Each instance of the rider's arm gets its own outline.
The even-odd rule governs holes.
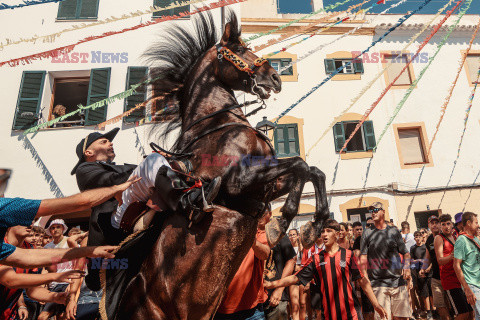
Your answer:
[[[125,182],[131,174],[133,170],[134,166],[132,166],[132,170],[128,170],[124,172],[118,172],[110,171],[106,170],[103,166],[94,162],[86,163],[82,165],[77,169],[76,174],[82,182],[82,185],[91,187],[89,189],[93,188],[102,187],[108,187],[114,185],[120,184]]]

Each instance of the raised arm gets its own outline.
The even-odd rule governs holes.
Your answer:
[[[114,186],[94,189],[85,191],[68,197],[62,198],[42,200],[39,208],[36,217],[53,215],[58,214],[62,214],[81,211],[85,210],[103,203],[113,197],[118,193],[121,193],[134,183],[138,182],[141,178],[133,176],[127,182]]]
[[[68,261],[84,257],[114,258],[114,254],[110,253],[118,247],[112,246],[102,246],[100,247],[86,247],[67,249],[33,249],[35,250],[18,248],[10,255],[0,262],[4,265],[18,267],[27,269],[39,267],[44,267],[64,261]]]
[[[63,293],[51,292],[47,289],[42,287],[36,287],[32,288],[28,288],[27,291],[27,295],[32,299],[39,302],[45,303],[49,302],[53,302],[59,304],[65,304],[66,293]]]
[[[274,289],[282,287],[286,287],[297,284],[299,280],[296,275],[290,275],[290,276],[277,280],[271,282],[265,281],[263,286],[267,289]]]
[[[84,272],[75,270],[59,273],[36,274],[32,274],[16,273],[14,269],[10,267],[6,266],[0,266],[0,284],[13,289],[23,288],[34,287],[41,285],[47,284],[53,281],[62,282],[71,282],[70,278],[71,279],[77,279],[83,277]]]

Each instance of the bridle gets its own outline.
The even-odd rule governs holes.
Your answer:
[[[256,92],[257,87],[255,71],[260,67],[268,61],[263,58],[256,58],[252,65],[250,65],[246,62],[243,59],[228,48],[218,44],[216,45],[217,53],[217,57],[220,62],[224,59],[231,63],[234,67],[243,72],[247,73],[252,81],[252,85],[250,89],[250,93],[259,96]]]

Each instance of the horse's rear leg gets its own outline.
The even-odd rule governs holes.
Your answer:
[[[300,238],[303,247],[308,249],[313,245],[316,239],[321,231],[323,224],[330,216],[329,212],[328,203],[326,195],[326,188],[325,183],[326,177],[324,173],[315,166],[310,167],[310,172],[309,181],[311,181],[314,187],[315,193],[316,206],[315,215],[315,222],[307,222],[303,227],[301,231]]]

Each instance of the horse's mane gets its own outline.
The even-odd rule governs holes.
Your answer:
[[[221,28],[217,27],[211,14],[209,11],[191,16],[191,24],[187,24],[183,21],[172,24],[162,30],[157,41],[142,55],[150,67],[150,79],[161,78],[153,82],[153,93],[149,98],[150,100],[165,95],[164,101],[156,104],[167,108],[153,119],[159,123],[151,127],[149,135],[155,136],[156,140],[165,142],[169,133],[181,127],[182,106],[183,86],[192,68],[208,49],[218,43],[221,37]],[[226,9],[226,23],[231,23],[231,33],[229,42],[239,42],[241,33],[237,17],[233,11]],[[165,121],[169,124],[164,126]]]

